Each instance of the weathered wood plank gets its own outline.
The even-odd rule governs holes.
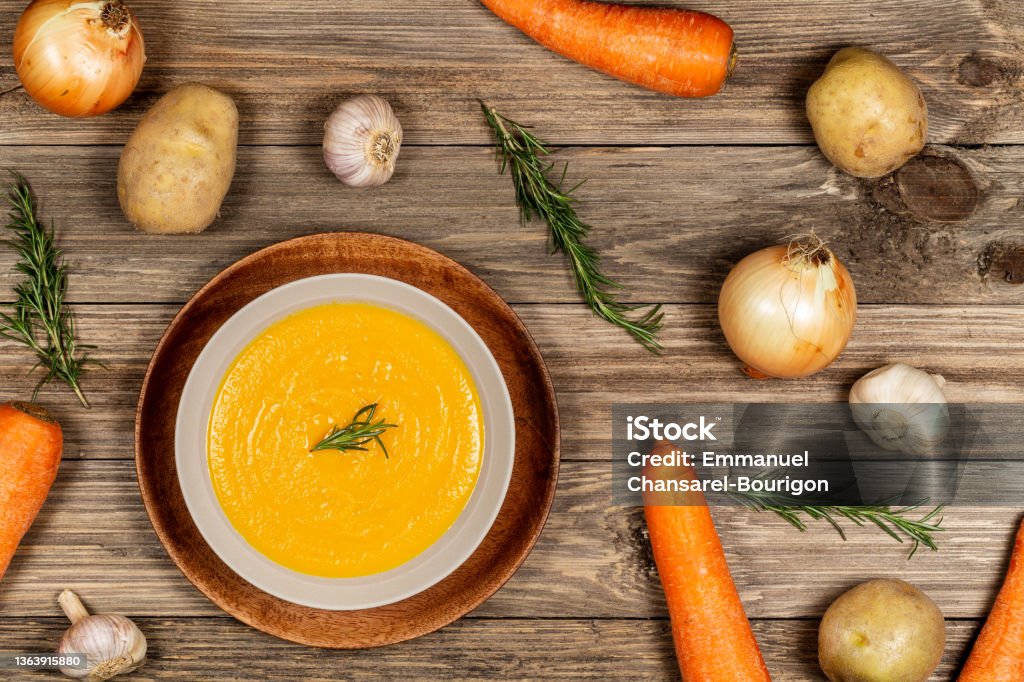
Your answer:
[[[831,168],[814,148],[703,148],[583,148],[559,152],[558,159],[571,161],[570,180],[590,178],[580,190],[581,215],[595,226],[591,242],[603,255],[607,272],[626,285],[626,298],[640,302],[713,303],[729,268],[746,254],[795,234],[814,230],[829,240],[853,273],[861,303],[1024,303],[1024,241],[1017,231],[1024,193],[1024,146],[941,151],[956,162],[944,172],[928,168],[903,190],[851,178]],[[45,220],[55,220],[72,267],[72,298],[84,302],[182,302],[228,264],[262,247],[298,235],[341,229],[381,232],[418,241],[451,256],[484,277],[505,299],[516,302],[578,302],[563,256],[548,254],[546,226],[537,222],[521,227],[509,178],[499,176],[491,152],[474,148],[412,148],[404,151],[395,180],[383,187],[359,192],[342,186],[324,167],[317,147],[241,149],[238,173],[219,220],[202,236],[162,237],[137,233],[123,217],[115,193],[118,148],[18,147],[0,147],[0,166],[21,170],[34,184]],[[981,192],[975,216],[962,222],[942,223],[908,215],[898,201],[901,195],[921,212],[969,189]],[[0,301],[14,280],[12,252],[0,248]],[[973,178],[965,187],[961,167]]]
[[[621,331],[595,318],[584,305],[515,305],[515,310],[523,318],[542,351],[554,381],[562,415],[563,459],[608,459],[611,409],[613,402],[844,401],[850,385],[865,372],[898,359],[943,375],[947,380],[946,394],[954,402],[1024,402],[1024,308],[1013,306],[862,306],[853,339],[843,355],[826,371],[798,382],[756,381],[744,376],[718,329],[716,308],[709,306],[669,306],[666,311],[665,354],[653,357],[634,343]],[[90,373],[83,382],[94,408],[84,412],[69,392],[57,385],[45,389],[41,399],[60,416],[66,432],[65,459],[133,457],[134,411],[146,366],[163,330],[176,312],[176,306],[157,306],[78,306],[78,320],[82,341],[100,346],[96,353],[108,368]],[[26,350],[0,338],[0,401],[28,397],[35,380],[25,375],[34,362]]]
[[[678,680],[667,621],[539,620],[465,619],[423,638],[385,648],[355,652],[319,650],[283,642],[226,619],[145,619],[137,621],[149,641],[150,655],[145,667],[132,675],[131,680],[236,679],[263,679],[303,681],[404,679],[427,680],[490,680]],[[816,621],[757,621],[753,626],[775,682],[801,682],[823,679],[816,660]],[[40,619],[5,619],[0,625],[0,639],[7,649],[36,652],[52,650],[67,624],[58,618]],[[945,657],[931,680],[952,680],[976,627],[975,622],[948,622]],[[39,679],[39,674],[26,673],[6,678],[30,682]]]
[[[812,140],[803,112],[803,95],[838,46],[864,44],[888,54],[920,82],[931,111],[931,140],[938,142],[970,144],[1024,142],[1024,95],[1020,87],[1024,62],[1024,10],[1016,0],[935,0],[926,7],[895,0],[802,0],[781,6],[748,0],[693,0],[685,5],[714,12],[733,25],[741,55],[736,75],[719,96],[703,101],[682,101],[627,85],[553,55],[495,17],[475,0],[330,2],[299,0],[274,7],[250,4],[137,0],[131,4],[141,18],[149,59],[137,94],[116,114],[84,121],[61,120],[36,107],[19,87],[10,56],[0,62],[0,141],[10,143],[120,143],[153,100],[175,84],[199,80],[226,90],[239,101],[244,144],[319,143],[323,120],[340,98],[359,92],[377,92],[394,101],[411,143],[484,143],[488,138],[474,101],[479,96],[536,125],[558,143],[666,144],[806,143]],[[0,36],[10,36],[24,3],[18,0],[0,2]]]
[[[818,618],[833,599],[854,584],[873,577],[897,577],[917,584],[935,600],[947,617],[976,618],[986,614],[1002,577],[1019,511],[1011,508],[953,508],[946,511],[940,552],[922,551],[908,561],[906,545],[899,545],[873,528],[851,528],[846,543],[826,524],[815,524],[803,535],[773,515],[720,506],[714,513],[736,583],[751,618]],[[89,596],[97,610],[141,616],[215,616],[222,612],[186,581],[167,556],[151,528],[137,490],[133,463],[124,461],[65,461],[54,490],[7,572],[0,593],[0,613],[4,618],[52,616],[52,597],[66,587]],[[538,545],[515,577],[474,614],[488,617],[663,617],[665,607],[640,508],[611,507],[611,468],[602,462],[567,462],[563,466],[553,511]]]

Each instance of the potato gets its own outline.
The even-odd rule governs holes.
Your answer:
[[[880,54],[861,48],[849,47],[836,52],[821,77],[811,86],[806,98],[806,111],[819,147],[832,164],[855,176],[870,178],[883,176],[895,170],[922,150],[927,137],[927,106],[917,86],[891,62]]]
[[[216,219],[234,175],[238,132],[238,111],[231,97],[204,85],[186,84],[171,90],[146,113],[129,139],[121,155],[118,173],[118,195],[123,213],[137,228],[150,233],[199,233]]]
[[[912,585],[901,580],[879,579],[863,583],[842,594],[826,611],[819,628],[819,664],[831,682],[925,682],[941,660],[945,643],[944,619],[939,609],[925,594]]]

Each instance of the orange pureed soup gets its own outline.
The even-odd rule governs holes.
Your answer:
[[[421,322],[396,311],[360,302],[314,306],[271,325],[243,350],[226,373],[214,402],[208,429],[208,462],[215,493],[232,526],[257,550],[275,562],[299,572],[324,577],[358,577],[398,567],[427,549],[449,529],[469,500],[481,470],[485,431],[480,402],[471,373],[456,352],[440,335]],[[367,451],[339,452],[334,450],[310,452],[335,426],[346,427],[361,407],[378,402],[375,419],[397,425],[380,435],[390,457],[374,441],[366,444]]]

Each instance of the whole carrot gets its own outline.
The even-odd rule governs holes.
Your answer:
[[[770,682],[770,677],[731,576],[722,546],[703,494],[699,492],[645,494],[645,512],[653,553],[667,601],[677,659],[684,682]],[[674,472],[681,481],[695,478],[692,468],[672,472],[659,468],[644,471],[649,478],[664,478]],[[665,455],[673,449],[672,443],[658,442],[651,454]]]
[[[56,476],[61,457],[63,440],[61,428],[45,409],[33,404],[16,402],[0,404],[0,507],[0,580],[4,574],[20,542],[39,512]]]
[[[959,682],[1019,682],[1024,679],[1024,522],[1018,531],[1005,580],[988,617],[973,647],[959,678]]]
[[[704,97],[717,93],[731,74],[735,59],[732,29],[723,21],[709,14],[684,9],[616,4],[586,0],[480,0],[495,14],[546,47],[570,59],[618,78],[650,89],[681,97]]]

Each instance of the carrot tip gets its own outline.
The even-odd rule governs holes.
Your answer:
[[[38,419],[47,423],[56,423],[56,421],[46,409],[38,404],[21,401],[16,401],[9,404],[12,408],[22,412],[29,416]]]

